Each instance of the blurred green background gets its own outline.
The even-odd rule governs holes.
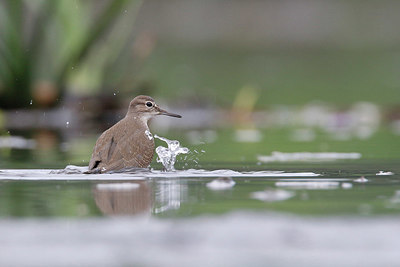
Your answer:
[[[234,162],[254,166],[258,161],[257,155],[270,155],[273,151],[292,152],[304,151],[319,152],[360,152],[365,159],[399,159],[400,143],[400,34],[398,30],[400,5],[399,1],[306,1],[240,1],[150,0],[144,1],[122,0],[2,0],[0,7],[0,168],[52,167],[61,168],[67,164],[87,165],[95,141],[99,134],[120,119],[125,114],[128,101],[138,94],[152,95],[162,107],[183,114],[182,121],[159,118],[152,123],[153,131],[171,139],[177,139],[192,150],[206,151],[192,154],[187,166],[213,166],[212,162],[223,163]]]

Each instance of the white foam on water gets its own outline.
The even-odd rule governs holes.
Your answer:
[[[88,167],[68,166],[64,169],[59,170],[39,169],[4,169],[0,170],[0,180],[95,180],[108,180],[112,181],[119,180],[141,180],[149,178],[197,178],[240,177],[255,177],[274,178],[278,179],[282,178],[311,177],[317,177],[321,174],[310,172],[287,173],[282,171],[264,171],[242,172],[224,169],[216,170],[192,169],[184,170],[180,170],[172,172],[168,172],[157,170],[148,170],[146,169],[129,172],[107,173],[103,174],[84,174]]]

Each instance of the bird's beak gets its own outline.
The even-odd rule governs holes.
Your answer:
[[[158,115],[164,115],[178,118],[182,118],[182,116],[178,114],[167,112],[167,111],[157,107]]]

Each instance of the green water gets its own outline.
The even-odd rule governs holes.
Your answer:
[[[282,164],[269,168],[263,165],[257,169],[280,170],[287,172],[293,172],[312,171],[323,176],[306,178],[306,182],[319,181],[339,181],[337,187],[325,189],[291,188],[278,188],[277,181],[287,181],[287,179],[302,181],[303,177],[238,177],[233,180],[237,183],[233,188],[224,190],[211,190],[206,185],[215,178],[204,177],[180,178],[145,178],[139,181],[118,181],[118,175],[114,176],[112,183],[137,183],[140,187],[136,190],[117,190],[103,191],[98,189],[97,185],[105,182],[93,181],[14,181],[4,180],[0,182],[0,217],[83,217],[121,215],[132,215],[149,214],[157,217],[180,218],[211,214],[221,214],[234,211],[253,211],[264,212],[273,211],[297,214],[322,216],[331,215],[346,215],[369,216],[384,214],[400,214],[400,198],[396,195],[396,191],[400,191],[399,167],[396,163],[382,161],[378,163],[361,160],[353,163],[293,164],[298,166],[287,167]],[[295,193],[293,197],[282,201],[260,201],[251,197],[252,193],[267,190],[279,190]],[[392,171],[395,175],[383,176],[376,176],[377,172],[382,169]],[[353,181],[363,175],[369,181],[365,183],[358,183]],[[352,188],[343,188],[343,183],[352,184]]]
[[[287,139],[290,130],[271,129],[263,131],[264,137],[261,141],[254,143],[241,143],[232,141],[232,131],[226,130],[218,131],[218,138],[215,142],[191,146],[184,133],[168,133],[166,137],[180,140],[181,144],[191,149],[192,154],[178,156],[177,170],[202,169],[210,171],[224,169],[250,173],[247,177],[233,177],[236,184],[233,188],[225,190],[211,190],[206,185],[214,179],[209,177],[173,178],[160,178],[148,176],[140,181],[127,181],[131,183],[139,183],[139,190],[102,192],[96,188],[99,181],[77,181],[69,180],[61,181],[47,180],[46,174],[41,181],[22,181],[0,180],[0,217],[96,217],[118,215],[149,215],[156,217],[181,218],[212,214],[223,214],[236,211],[277,212],[313,216],[353,215],[358,216],[395,215],[400,214],[400,199],[396,192],[400,191],[399,136],[382,129],[366,140],[333,141],[321,134],[313,142],[295,142]],[[2,169],[62,169],[68,164],[83,166],[87,164],[96,135],[69,140],[67,151],[57,147],[45,150],[2,150],[2,159],[0,163],[0,177]],[[272,151],[293,152],[357,152],[362,154],[362,158],[355,160],[342,160],[331,162],[278,162],[262,163],[257,160],[257,155],[270,155]],[[322,175],[318,177],[306,177],[310,183],[316,179],[325,179],[338,182],[336,187],[327,189],[281,188],[275,184],[288,178],[301,181],[302,177],[253,177],[251,174],[258,171],[282,171],[290,173],[313,172]],[[254,192],[279,189],[294,193],[293,197],[279,201],[262,201],[251,197]],[[395,175],[381,176],[375,175],[380,171],[390,171]],[[161,171],[162,166],[154,160],[150,167]],[[365,183],[353,182],[362,176],[369,180]],[[114,175],[111,182],[118,183],[118,175]],[[349,183],[351,188],[344,188],[343,183]],[[156,141],[156,145],[164,145],[160,142]]]
[[[91,136],[62,140],[61,145],[39,147],[35,150],[2,150],[0,165],[0,238],[3,252],[0,262],[1,266],[239,266],[315,266],[400,266],[398,254],[400,246],[398,220],[400,213],[400,191],[399,136],[383,128],[367,139],[332,140],[322,134],[310,142],[296,142],[289,140],[290,129],[270,129],[262,131],[263,138],[255,143],[240,143],[233,140],[233,130],[216,131],[217,139],[213,142],[197,145],[191,144],[185,132],[160,134],[171,139],[178,139],[182,145],[191,149],[192,154],[179,156],[175,174],[160,173],[161,166],[154,161],[151,165],[155,170],[139,174],[110,174],[107,180],[95,180],[96,175],[72,174],[50,174],[50,169],[63,169],[67,164],[86,165],[97,136]],[[259,162],[257,155],[271,155],[272,151],[291,152],[361,152],[361,159],[329,162]],[[236,185],[223,191],[210,188],[209,183],[219,176],[233,176]],[[302,187],[281,187],[292,182],[303,182]],[[393,171],[393,175],[377,176],[378,171]],[[195,173],[190,168],[206,170],[197,175],[181,175]],[[363,176],[369,181],[363,183],[355,182]],[[265,171],[276,171],[272,176]],[[213,170],[220,170],[217,176]],[[107,177],[103,174],[96,177]]]

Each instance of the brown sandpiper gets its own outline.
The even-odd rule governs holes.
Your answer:
[[[87,173],[103,173],[112,171],[116,171],[127,168],[148,168],[154,156],[154,139],[149,130],[148,121],[152,118],[158,115],[164,115],[179,118],[182,116],[180,115],[168,112],[162,109],[155,103],[154,99],[148,96],[139,95],[130,102],[127,114],[123,119],[101,134],[96,143],[94,148]]]

